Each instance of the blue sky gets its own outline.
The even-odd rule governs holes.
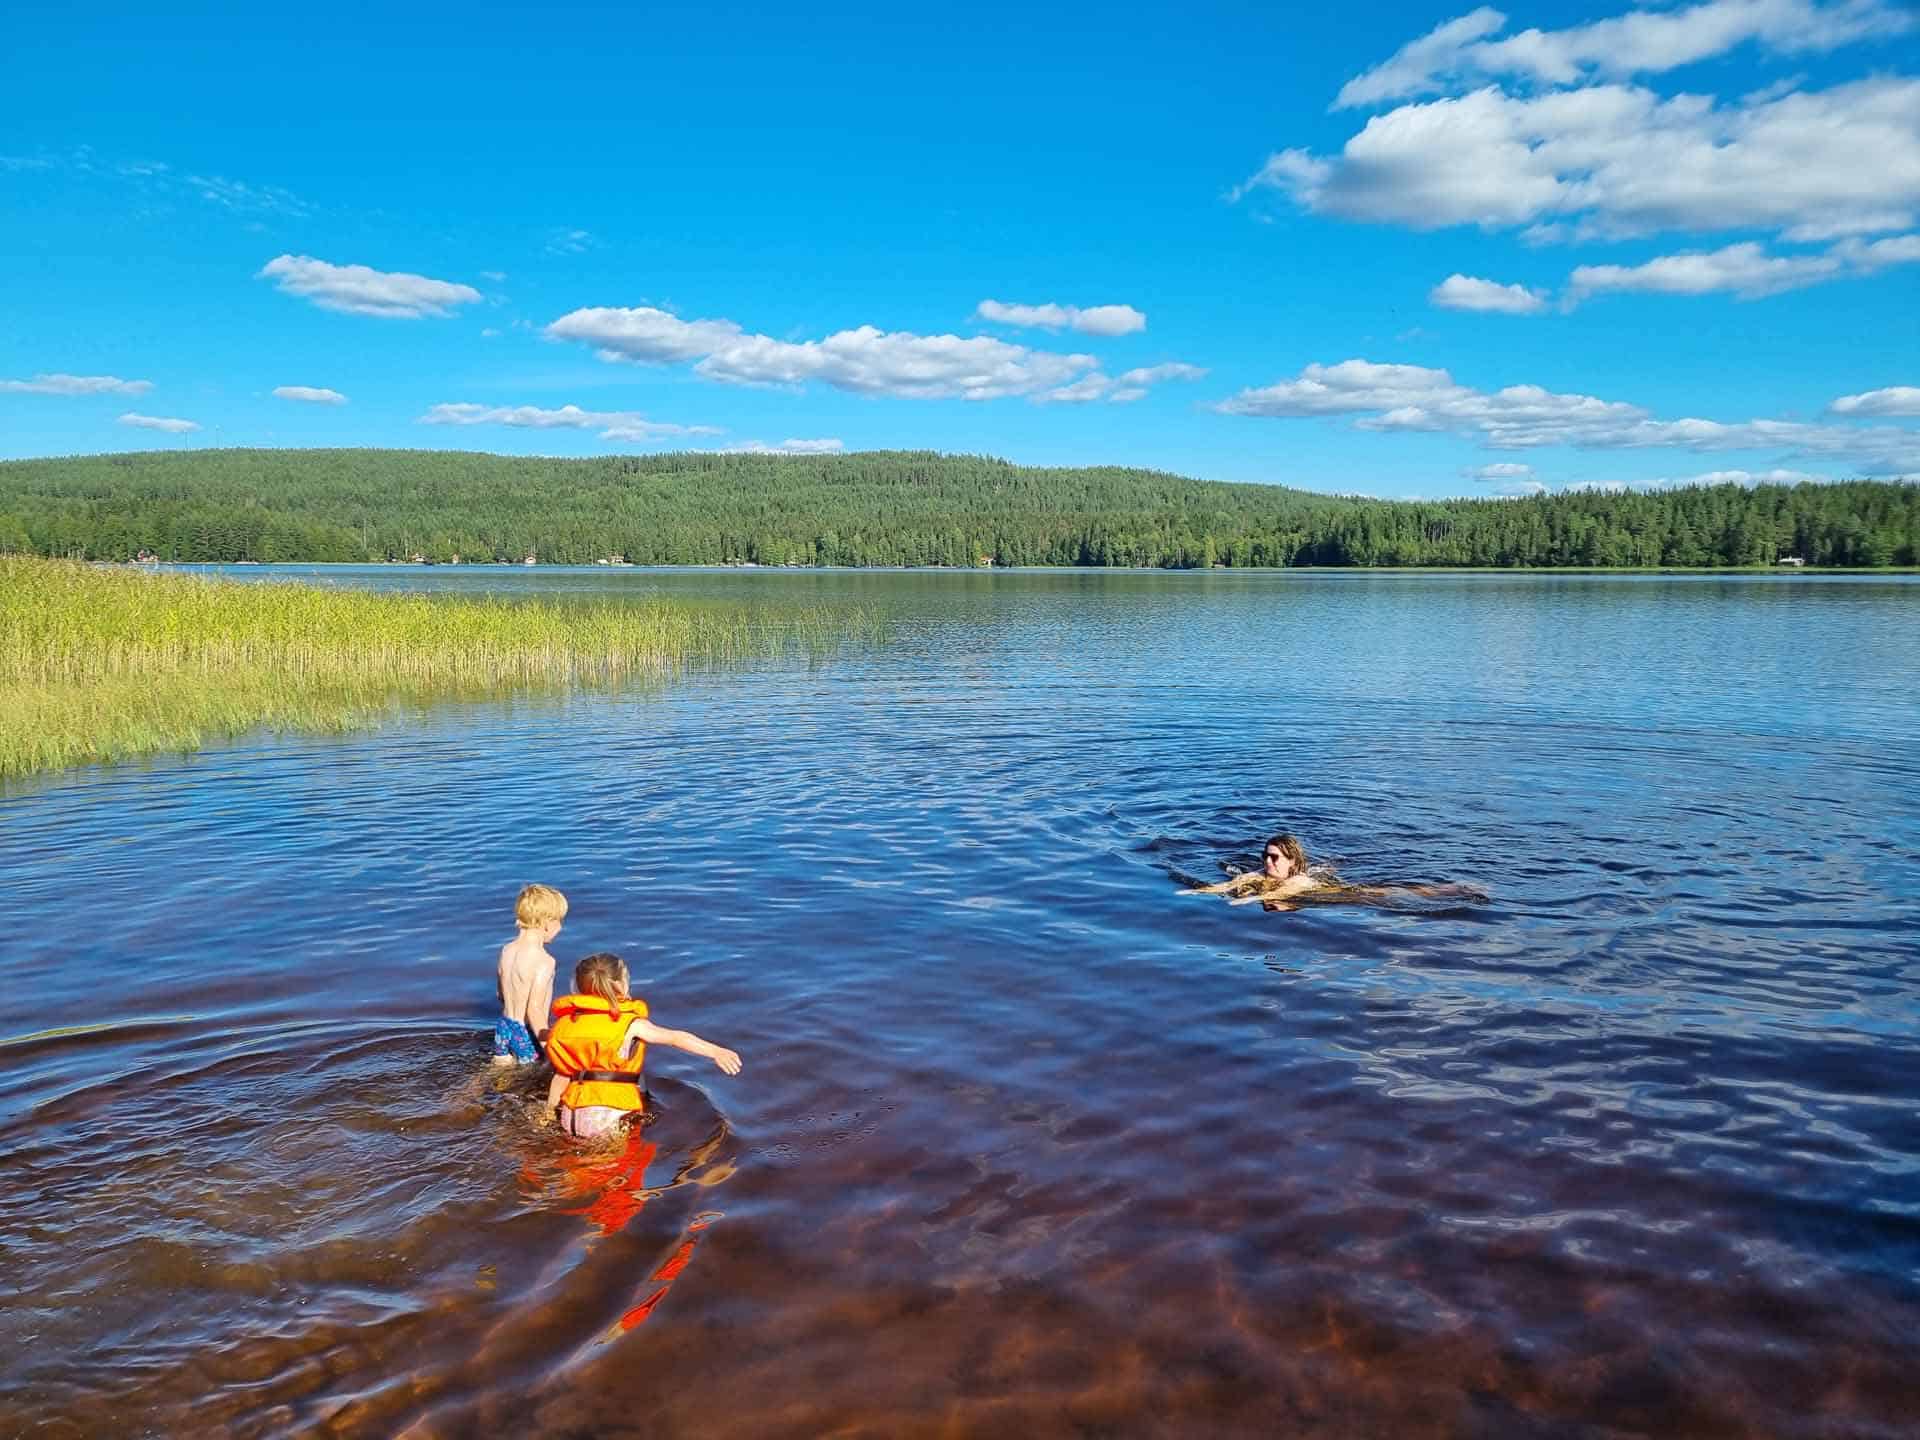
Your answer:
[[[1208,6],[1156,11],[984,5],[917,14],[902,6],[501,9],[172,7],[13,10],[0,119],[0,457],[179,447],[376,445],[570,455],[688,448],[941,449],[1043,464],[1121,464],[1386,496],[1488,494],[1723,477],[1920,474],[1920,15],[1897,0],[1713,0],[1631,9],[1617,3],[1474,9],[1456,2],[1365,7]]]

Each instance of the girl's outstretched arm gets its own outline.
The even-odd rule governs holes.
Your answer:
[[[643,1042],[678,1049],[709,1059],[727,1075],[739,1074],[742,1067],[740,1058],[736,1052],[713,1044],[690,1032],[661,1028],[644,1019],[637,1019],[632,1022],[627,1033],[627,1042],[637,1039]]]

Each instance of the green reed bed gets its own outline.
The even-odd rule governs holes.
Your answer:
[[[662,600],[576,602],[455,597],[231,581],[0,555],[0,683],[9,697],[0,711],[0,777],[161,752],[185,752],[258,726],[284,730],[342,731],[375,724],[395,706],[515,691],[551,691],[665,674],[692,663],[735,660],[833,644],[864,627],[863,617]]]

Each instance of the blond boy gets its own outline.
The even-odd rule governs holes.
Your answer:
[[[555,961],[545,947],[560,933],[569,903],[557,889],[532,883],[521,890],[515,906],[518,935],[499,950],[498,984],[502,1013],[495,1026],[493,1040],[493,1063],[504,1065],[534,1063],[538,1058],[548,1025]]]

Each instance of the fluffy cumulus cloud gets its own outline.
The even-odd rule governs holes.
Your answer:
[[[1920,32],[1920,9],[1905,0],[1703,0],[1692,4],[1653,6],[1563,29],[1507,32],[1507,16],[1487,6],[1447,21],[1344,86],[1332,108],[1379,108],[1335,153],[1281,148],[1233,194],[1276,191],[1313,213],[1424,230],[1467,225],[1516,232],[1529,245],[1609,241],[1660,233],[1763,232],[1779,244],[1830,248],[1778,254],[1750,241],[1718,251],[1664,256],[1640,266],[1582,266],[1567,295],[1571,302],[1608,290],[1758,296],[1901,264],[1920,224],[1920,78],[1884,71],[1815,91],[1791,77],[1735,98],[1657,89],[1667,73],[1747,46],[1777,57],[1816,55]],[[1457,276],[1434,292],[1434,303],[1462,308],[1536,310],[1545,296]]]
[[[1430,302],[1438,307],[1457,310],[1523,315],[1538,313],[1547,307],[1546,293],[1517,284],[1504,284],[1454,273],[1429,293]]]
[[[589,344],[603,360],[655,364],[695,361],[695,373],[719,382],[755,386],[796,386],[815,381],[855,394],[979,400],[1036,393],[1066,384],[1097,365],[1094,356],[1034,350],[989,337],[926,336],[865,326],[798,343],[747,332],[729,320],[684,320],[656,308],[600,308],[574,310],[546,327],[548,337]]]
[[[653,421],[633,411],[592,412],[571,404],[551,409],[525,405],[514,407],[491,407],[473,403],[444,403],[435,405],[417,419],[420,424],[460,426],[499,425],[513,428],[597,430],[600,438],[619,441],[642,442],[671,438],[714,436],[724,433],[716,427],[683,425]]]
[[[1492,38],[1506,28],[1507,16],[1487,6],[1441,25],[1341,88],[1334,108],[1363,107],[1506,77],[1542,86],[1570,86],[1592,77],[1622,77],[1663,72],[1716,56],[1748,43],[1785,55],[1822,53],[1859,41],[1899,35],[1914,28],[1914,14],[1892,0],[1710,0],[1675,9],[1647,9],[1553,32],[1532,28],[1504,38]]]
[[[1010,326],[1039,328],[1054,331],[1065,329],[1103,337],[1115,337],[1144,331],[1147,323],[1145,314],[1129,305],[1113,304],[1082,308],[1054,303],[1031,305],[987,299],[980,302],[975,311],[976,319]]]
[[[1598,294],[1632,292],[1677,295],[1729,292],[1741,299],[1753,299],[1849,276],[1869,275],[1893,265],[1920,262],[1920,235],[1902,235],[1869,242],[1852,237],[1816,252],[1773,254],[1757,242],[1742,242],[1709,252],[1687,252],[1659,257],[1639,265],[1581,265],[1572,272],[1566,298],[1573,303]]]
[[[181,418],[148,416],[132,412],[127,412],[118,417],[118,423],[131,427],[152,430],[172,434],[183,434],[197,431],[202,427],[196,422]]]
[[[571,311],[545,328],[548,338],[580,342],[594,346],[600,359],[647,364],[666,364],[699,359],[744,337],[740,326],[728,320],[683,320],[671,313],[650,307],[592,307]]]
[[[1404,106],[1371,119],[1334,157],[1294,149],[1275,154],[1236,194],[1274,188],[1312,211],[1424,230],[1469,224],[1491,229],[1529,226],[1534,239],[1615,238],[1667,230],[1706,232],[1743,228],[1779,231],[1787,240],[1806,242],[1910,228],[1920,210],[1920,79],[1882,75],[1821,91],[1719,104],[1710,97],[1682,94],[1667,99],[1635,85],[1607,84],[1519,97],[1488,87],[1466,95]]]
[[[115,376],[81,376],[62,373],[37,374],[30,379],[0,379],[0,393],[19,393],[67,396],[110,394],[137,395],[153,389],[152,382],[145,380],[124,380]]]
[[[1395,433],[1422,432],[1465,435],[1492,449],[1519,450],[1553,446],[1593,449],[1667,448],[1697,452],[1767,450],[1798,456],[1832,457],[1874,473],[1904,472],[1920,466],[1920,432],[1891,426],[1863,427],[1766,420],[1723,422],[1692,418],[1663,420],[1634,404],[1520,384],[1489,392],[1459,384],[1447,370],[1353,359],[1332,365],[1308,364],[1297,377],[1262,388],[1244,390],[1216,407],[1228,414],[1281,418],[1348,417],[1358,430]]]
[[[1895,386],[1837,398],[1829,408],[1834,414],[1873,417],[1920,417],[1920,387],[1908,386]]]
[[[754,440],[743,441],[723,447],[723,453],[748,454],[805,455],[835,454],[845,451],[844,442],[839,438],[823,437],[819,438],[790,438],[775,444]]]
[[[1209,373],[1204,368],[1181,362],[1168,362],[1162,364],[1129,370],[1114,378],[1096,370],[1069,384],[1061,386],[1034,397],[1041,402],[1070,404],[1100,402],[1123,404],[1142,399],[1154,385],[1170,381],[1186,382],[1199,380]]]
[[[271,392],[275,397],[304,403],[341,406],[347,403],[347,396],[330,388],[293,385],[278,386]]]
[[[469,286],[405,272],[382,272],[363,265],[336,265],[306,256],[280,255],[262,268],[257,278],[273,279],[281,291],[303,298],[325,310],[389,318],[416,318],[450,315],[456,306],[480,302],[481,292]]]

